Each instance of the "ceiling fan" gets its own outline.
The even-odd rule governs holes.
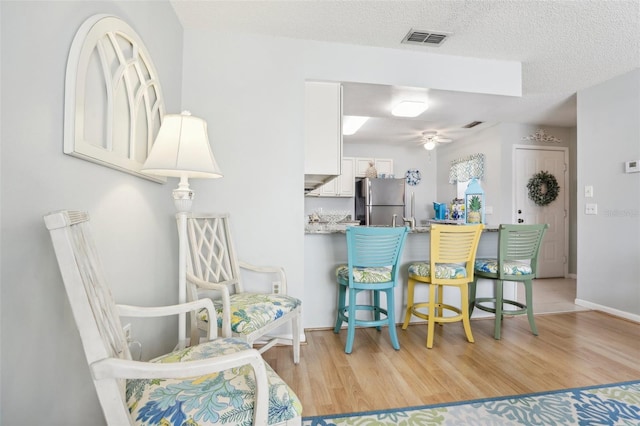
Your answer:
[[[452,139],[448,138],[438,135],[438,131],[429,130],[431,131],[426,131],[422,132],[422,137],[420,142],[426,150],[433,150],[438,144],[443,143],[448,143],[452,142]]]

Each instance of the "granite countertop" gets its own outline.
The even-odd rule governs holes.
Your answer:
[[[340,233],[344,234],[346,230],[347,226],[354,226],[351,224],[343,224],[339,223],[335,224],[311,223],[305,225],[305,234],[333,234]],[[430,232],[430,226],[417,226],[413,229],[409,230],[411,234],[428,233]],[[483,232],[497,232],[499,227],[491,225],[486,225]]]

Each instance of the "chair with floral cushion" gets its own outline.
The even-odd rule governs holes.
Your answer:
[[[259,351],[262,353],[276,344],[285,344],[292,345],[294,363],[298,365],[300,355],[301,303],[299,299],[287,295],[287,281],[283,268],[275,266],[257,266],[238,260],[231,236],[229,214],[191,213],[187,219],[187,239],[188,243],[187,270],[187,288],[188,300],[196,300],[205,297],[213,299],[216,310],[216,323],[223,337],[237,337],[252,345],[260,343]],[[208,328],[209,317],[206,311],[201,311],[197,316],[191,315],[192,341],[194,337],[193,332],[199,329],[203,331]],[[290,326],[292,338],[269,335],[282,326]],[[247,276],[251,278],[251,288],[257,288],[262,285],[261,291],[246,291],[244,285],[242,271],[249,272]]]
[[[539,335],[534,320],[532,293],[533,280],[536,276],[538,256],[542,240],[548,226],[547,224],[503,224],[499,226],[498,249],[498,258],[477,259],[475,263],[475,277],[470,286],[470,315],[472,314],[474,307],[495,314],[494,331],[494,338],[498,341],[501,337],[501,328],[503,315],[518,315],[527,314],[530,327],[534,335]],[[504,281],[517,282],[523,283],[525,290],[525,303],[503,298],[503,289]],[[476,282],[480,278],[495,280],[496,284],[494,297],[476,298]],[[517,308],[505,310],[505,304]]]
[[[466,336],[469,342],[474,342],[469,321],[468,294],[468,284],[473,281],[474,261],[483,225],[450,225],[432,224],[430,228],[430,255],[428,261],[412,263],[408,269],[408,288],[407,305],[404,322],[402,328],[407,329],[412,315],[427,320],[428,324],[426,347],[432,348],[434,339],[435,323],[445,323],[462,321]],[[460,307],[444,303],[444,290],[446,286],[458,288],[460,293]],[[420,283],[429,285],[429,298],[427,302],[414,303],[414,297],[415,285]],[[423,312],[426,307],[428,312]]]
[[[44,216],[45,223],[50,233],[59,267],[75,321],[78,328],[93,381],[107,424],[112,425],[237,425],[300,425],[302,408],[299,399],[274,371],[267,365],[257,351],[241,340],[230,338],[216,339],[217,328],[213,326],[208,329],[208,337],[212,340],[159,357],[151,361],[133,361],[129,350],[126,337],[119,317],[155,317],[179,314],[202,309],[214,312],[214,305],[208,298],[184,304],[161,307],[138,307],[115,304],[108,286],[90,232],[88,215],[84,212],[60,211]]]
[[[336,320],[334,332],[338,334],[343,323],[347,322],[347,336],[345,350],[347,354],[352,352],[356,326],[375,327],[380,331],[383,324],[388,326],[392,345],[396,351],[400,349],[396,331],[394,292],[397,281],[399,263],[408,231],[407,227],[363,227],[355,226],[347,228],[346,233],[348,260],[347,265],[340,265],[336,270],[336,274],[338,286],[338,302]],[[372,304],[356,303],[357,294],[363,291],[370,291],[372,295]],[[357,318],[357,311],[367,311],[372,313],[373,319]],[[380,293],[386,293],[386,309],[380,306]],[[349,291],[348,306],[346,299],[347,287]]]

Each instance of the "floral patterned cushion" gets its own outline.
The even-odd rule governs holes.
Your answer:
[[[531,266],[527,263],[515,261],[508,261],[503,263],[503,273],[509,275],[528,275],[533,273]],[[476,259],[475,264],[475,271],[497,274],[498,272],[498,264],[497,259]]]
[[[361,268],[355,267],[353,268],[354,280],[355,282],[364,283],[372,283],[389,282],[392,278],[391,274],[392,272],[392,267],[375,267]],[[336,270],[336,276],[344,280],[349,280],[349,272],[348,265],[339,265]]]
[[[187,379],[144,379],[126,380],[126,397],[129,410],[136,424],[141,426],[156,425],[168,426],[197,425],[251,425],[252,421],[255,387],[255,378],[252,368],[247,365],[204,376]],[[269,417],[268,424],[275,424],[301,415],[302,407],[300,400],[279,376],[266,364],[269,387]],[[153,361],[163,363],[171,363],[202,359],[234,353],[251,347],[238,339],[216,339],[215,340],[174,352]]]
[[[441,279],[450,279],[463,278],[467,276],[466,268],[464,264],[442,263],[436,265],[435,277]],[[408,270],[410,275],[430,277],[430,262],[418,262],[410,265]]]
[[[243,334],[249,334],[261,328],[297,308],[302,302],[298,299],[290,296],[279,294],[272,294],[248,293],[230,294],[231,318],[231,328],[234,333]],[[217,300],[213,300],[217,315],[217,319],[218,327],[222,327],[222,322],[223,306],[221,301]],[[201,321],[208,322],[208,315],[205,309],[199,311],[198,318]]]

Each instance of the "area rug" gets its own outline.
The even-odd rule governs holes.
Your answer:
[[[634,381],[532,394],[482,399],[445,404],[428,405],[398,409],[324,416],[304,417],[302,422],[303,426],[339,426],[344,425],[379,426],[474,425],[634,425],[640,425],[640,380]]]

